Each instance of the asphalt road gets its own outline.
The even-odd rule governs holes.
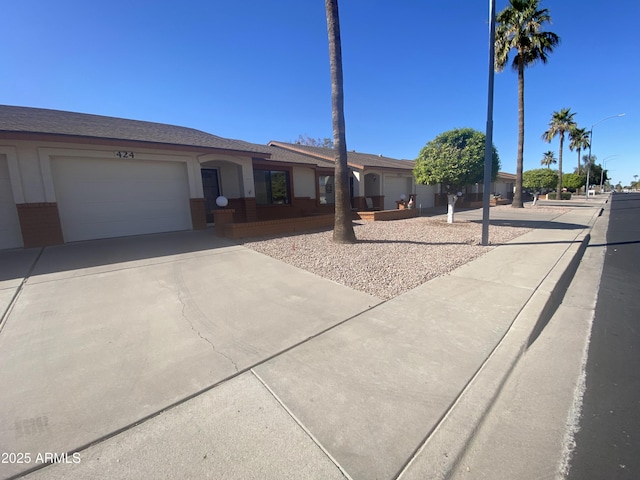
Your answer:
[[[575,436],[576,447],[572,458],[568,480],[608,479],[640,479],[640,194],[617,194],[612,196],[605,261],[599,291],[586,368],[586,389],[579,432]]]

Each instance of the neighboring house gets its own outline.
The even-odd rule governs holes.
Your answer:
[[[504,201],[513,199],[515,179],[516,175],[503,172],[498,172],[495,182],[491,182],[491,189],[490,193],[491,197],[500,195]],[[461,198],[456,204],[457,207],[475,207],[482,203],[483,199],[484,183],[477,183],[460,188]],[[435,206],[441,207],[447,205],[447,194],[445,189],[440,184],[437,189],[438,193],[435,196]]]
[[[495,182],[492,182],[491,187],[491,193],[497,195],[501,195],[505,199],[511,200],[513,199],[516,176],[517,175],[499,171]]]
[[[370,198],[373,206],[382,209],[389,210],[398,208],[396,202],[400,200],[402,194],[408,199],[411,194],[416,195],[416,207],[429,208],[434,206],[434,195],[437,190],[436,186],[419,185],[415,183],[413,175],[414,162],[409,160],[399,160],[377,155],[348,151],[347,160],[350,171],[350,192],[353,208],[363,210],[367,209],[367,198]],[[275,141],[271,141],[268,145],[277,149],[271,151],[273,155],[277,155],[277,150],[283,150],[309,156],[324,161],[333,163],[335,152],[331,149]],[[326,181],[333,182],[333,175]]]

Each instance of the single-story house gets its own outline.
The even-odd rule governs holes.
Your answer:
[[[420,185],[415,183],[413,175],[414,161],[408,160],[400,160],[378,155],[349,151],[347,155],[347,161],[350,171],[350,185],[352,205],[355,209],[364,210],[368,208],[366,199],[370,199],[373,207],[388,210],[397,208],[396,202],[400,200],[403,194],[407,199],[411,195],[415,195],[415,202],[417,207],[430,208],[434,206],[434,195],[438,190],[437,186]],[[333,163],[335,151],[326,148],[272,141],[268,145],[276,148],[310,156],[317,159]]]
[[[203,228],[216,219],[216,198],[221,195],[227,197],[236,222],[278,219],[334,212],[333,157],[330,150],[316,153],[298,148],[285,148],[287,144],[275,142],[267,146],[220,137],[186,127],[63,111],[15,106],[0,106],[0,249],[43,246],[92,239]],[[366,209],[365,197],[369,196],[382,208],[394,208],[401,194],[417,193],[411,174],[413,162],[350,152],[354,206]],[[430,199],[424,195],[425,208]]]
[[[330,214],[334,212],[334,152],[329,149],[272,141],[267,146],[224,138],[186,127],[47,109],[0,105],[0,249],[43,246],[93,239],[204,228],[222,214],[215,200],[220,196],[226,197],[235,222],[250,222]],[[438,186],[415,185],[412,173],[414,162],[352,151],[348,155],[352,207],[356,210],[395,209],[399,200],[414,195],[416,207],[429,208],[435,206]]]
[[[333,163],[278,149],[276,157],[272,158],[273,147],[223,138],[190,128],[156,123],[62,111],[14,106],[0,106],[0,249],[52,245],[75,241],[131,235],[204,228],[214,220],[217,196],[225,195],[239,222],[297,216],[305,213],[332,212],[333,205],[321,205],[318,200],[319,180],[333,172]]]

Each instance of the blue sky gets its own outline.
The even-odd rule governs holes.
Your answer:
[[[152,1],[20,0],[3,5],[3,34],[0,43],[0,103],[58,109],[183,125],[225,137],[260,143],[295,140],[300,133],[319,138],[332,136],[328,51],[324,2],[320,0]],[[488,0],[395,0],[340,0],[345,86],[345,108],[348,149],[413,160],[425,144],[441,132],[461,126],[485,130],[487,103],[488,52]],[[579,125],[587,129],[604,118],[621,113],[627,116],[606,120],[593,128],[593,154],[605,162],[613,181],[628,184],[640,173],[640,158],[636,148],[640,135],[640,43],[637,33],[640,3],[630,0],[542,0],[554,20],[549,29],[561,36],[561,43],[546,65],[538,64],[525,72],[525,170],[539,167],[544,151],[558,151],[558,140],[548,144],[540,140],[553,111],[570,106]],[[517,75],[509,69],[495,76],[494,139],[504,171],[515,173],[517,138]],[[577,164],[577,153],[564,149],[564,172],[571,171]],[[507,0],[496,0],[498,12],[506,6]]]

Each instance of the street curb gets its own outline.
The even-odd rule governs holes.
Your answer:
[[[590,239],[590,230],[597,216],[589,224],[574,240],[534,292],[513,322],[509,330],[465,388],[447,414],[400,474],[397,478],[402,480],[423,479],[450,479],[475,435],[490,412],[494,403],[519,360],[540,334],[560,304],[585,251]]]

